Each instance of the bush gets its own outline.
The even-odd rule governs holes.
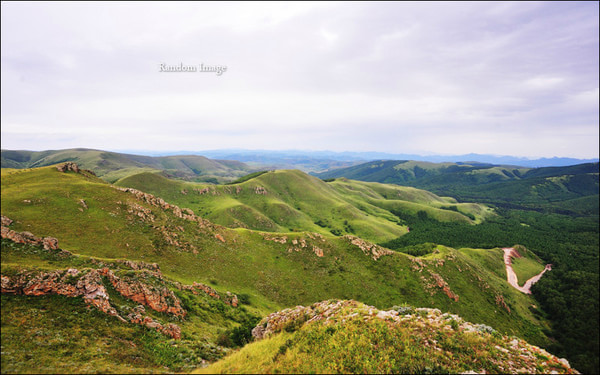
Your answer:
[[[242,293],[237,295],[239,303],[242,304],[249,305],[251,304],[250,299],[250,295],[245,293]]]
[[[256,316],[249,316],[238,326],[230,330],[228,330],[219,337],[217,343],[222,346],[233,347],[240,347],[245,345],[253,340],[252,330],[260,320],[260,318]]]

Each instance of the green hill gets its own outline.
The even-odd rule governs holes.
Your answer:
[[[547,167],[530,169],[478,164],[452,163],[437,164],[400,161],[378,161],[318,175],[327,179],[345,177],[368,181],[377,181],[421,188],[442,195],[455,197],[459,202],[474,202],[490,204],[498,214],[475,226],[468,226],[457,223],[436,221],[426,216],[403,218],[411,229],[410,233],[388,242],[382,243],[383,246],[416,255],[429,252],[428,242],[454,247],[476,247],[509,246],[519,242],[531,249],[556,268],[532,288],[541,307],[546,310],[553,323],[552,335],[556,338],[552,350],[570,358],[580,370],[591,373],[599,372],[600,349],[598,343],[600,321],[588,317],[599,315],[598,295],[599,275],[599,166],[598,162],[562,167]]]
[[[569,211],[564,202],[590,197],[594,202],[598,202],[599,179],[599,163],[590,163],[564,167],[524,168],[484,164],[446,163],[434,163],[407,161],[393,161],[389,160],[365,163],[360,165],[317,174],[319,178],[327,179],[343,177],[363,181],[390,183],[426,189],[437,194],[453,196],[461,201],[473,201],[506,205],[517,207],[552,208],[556,211]],[[597,204],[583,209],[576,204],[572,208],[573,212],[586,214],[597,212]]]
[[[136,188],[159,196],[171,202],[188,207],[215,223],[234,228],[238,227],[273,232],[288,232],[309,231],[325,234],[351,234],[376,242],[387,241],[407,233],[406,223],[399,216],[416,216],[419,211],[426,212],[429,217],[444,222],[478,223],[493,213],[490,208],[477,204],[461,204],[450,198],[443,198],[429,192],[413,188],[345,180],[339,180],[327,183],[297,170],[279,170],[258,173],[234,183],[223,186],[206,185],[170,180],[156,174],[144,173],[127,177],[117,181],[116,185]]]
[[[127,154],[88,149],[69,149],[65,150],[53,150],[37,152],[5,150],[1,150],[1,162],[2,168],[30,168],[51,165],[68,161],[75,162],[83,168],[94,171],[98,176],[107,181],[112,182],[129,175],[146,171],[151,172],[160,172],[168,177],[199,181],[216,182],[227,182],[247,174],[253,169],[241,162],[222,160],[213,160],[199,155],[184,155],[157,157]]]
[[[38,237],[56,237],[60,248],[73,254],[63,257],[62,252],[48,254],[40,247],[15,246],[8,238],[2,241],[2,278],[41,272],[54,272],[72,286],[78,279],[68,279],[68,269],[89,270],[102,268],[104,264],[124,280],[137,281],[173,291],[187,312],[186,318],[174,321],[181,326],[183,341],[177,341],[176,348],[158,338],[142,345],[125,332],[131,324],[103,316],[103,334],[164,355],[166,359],[153,362],[141,353],[133,364],[137,371],[154,367],[159,362],[170,371],[189,367],[180,358],[187,358],[199,367],[202,359],[212,361],[226,351],[227,338],[240,338],[240,327],[250,326],[253,316],[264,315],[282,308],[334,298],[358,300],[380,308],[408,303],[414,306],[432,307],[460,315],[471,321],[490,325],[504,334],[515,335],[538,345],[547,345],[547,322],[533,306],[533,297],[518,292],[507,284],[501,249],[456,249],[435,245],[429,254],[417,258],[385,249],[355,237],[307,232],[272,233],[221,227],[195,215],[186,206],[178,207],[159,198],[136,190],[114,187],[87,173],[61,172],[51,166],[25,170],[2,170],[2,214],[14,221],[5,228],[19,233],[27,231]],[[49,316],[33,297],[3,295],[2,317],[14,314],[16,320],[3,320],[2,351],[3,369],[23,370],[18,364],[31,358],[51,355],[46,346],[28,346],[31,357],[23,357],[21,346],[23,341],[16,340],[20,320],[30,322],[23,339],[34,337],[43,326],[45,337],[83,343],[96,337],[82,338],[87,326],[75,318],[73,329],[56,330],[45,322],[83,313],[79,307],[63,303],[51,296],[44,297],[44,307],[57,301],[56,310]],[[244,187],[254,198],[258,181],[267,192],[278,192],[277,198],[311,192],[310,184],[295,192],[291,185],[307,179],[303,173],[286,171],[267,173],[245,182]],[[197,296],[177,290],[177,283],[191,285],[195,282],[209,286],[224,296],[227,290],[239,295],[245,310],[233,310],[197,300]],[[430,201],[436,198],[413,189],[395,191],[390,186],[361,185],[361,194],[375,194],[373,200],[388,193],[414,194],[416,201]],[[85,347],[66,345],[64,351],[51,351],[57,359],[69,357],[81,370],[90,354]],[[145,271],[129,270],[118,265],[125,260],[158,264],[163,279],[147,278]],[[111,291],[109,281],[103,281],[118,313],[122,316],[136,306],[129,299]],[[343,182],[330,185],[309,177],[313,189],[327,189],[332,200],[337,189],[347,189]],[[111,362],[119,352],[118,344],[113,351],[105,349],[104,364]],[[166,324],[173,320],[159,312],[152,317]],[[291,176],[293,183],[289,185],[278,175]],[[114,367],[109,371],[125,371],[126,367]],[[36,363],[37,371],[42,371],[43,362]],[[118,363],[125,363],[128,357],[124,355]],[[330,203],[316,200],[313,205]],[[93,341],[102,347],[102,341]]]
[[[195,373],[411,373],[576,373],[565,360],[556,357],[541,349],[516,338],[504,336],[489,326],[468,323],[458,316],[432,309],[397,306],[391,310],[384,311],[353,301],[341,301],[331,300],[320,302],[308,307],[300,306],[272,314],[261,321],[252,332],[258,341],[212,365]]]

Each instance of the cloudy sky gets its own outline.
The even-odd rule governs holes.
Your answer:
[[[500,2],[268,3],[25,3],[1,2],[1,148],[38,150],[83,147],[117,150],[202,150],[231,148],[372,151],[444,155],[472,153],[541,157],[562,156],[597,159],[599,151],[599,2]],[[161,66],[194,66],[197,72],[160,72]],[[225,73],[200,72],[200,66],[227,66]]]

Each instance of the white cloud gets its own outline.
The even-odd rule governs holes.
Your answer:
[[[2,3],[2,148],[28,148],[36,139],[36,148],[99,147],[131,149],[132,138],[148,149],[199,149],[229,147],[302,148],[436,153],[512,153],[516,155],[597,157],[598,113],[598,20],[596,3],[363,3],[117,3]],[[229,68],[224,75],[158,73],[158,64],[224,64]]]

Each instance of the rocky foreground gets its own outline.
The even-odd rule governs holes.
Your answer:
[[[489,326],[467,322],[456,315],[444,313],[437,309],[396,306],[387,312],[352,300],[329,300],[306,306],[298,306],[267,315],[253,330],[252,334],[257,342],[250,346],[277,339],[280,334],[287,335],[294,332],[271,361],[263,361],[263,368],[255,371],[278,372],[368,372],[393,373],[433,371],[474,374],[499,373],[525,373],[572,374],[578,372],[570,366],[567,360],[555,356],[518,338],[504,336]],[[236,358],[232,356],[228,365],[227,358],[220,367],[208,367],[208,371],[238,372],[241,368],[234,365]],[[237,354],[252,362],[252,355],[243,351]],[[297,358],[286,357],[286,353]]]

